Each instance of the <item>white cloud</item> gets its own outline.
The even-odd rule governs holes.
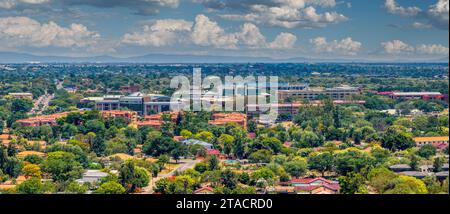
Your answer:
[[[393,41],[389,41],[381,43],[383,50],[384,53],[395,55],[413,55],[411,54],[420,55],[441,55],[448,56],[449,52],[449,48],[443,46],[439,44],[420,44],[415,47],[404,42],[399,40],[391,40]]]
[[[169,19],[164,20],[157,20],[152,26],[146,25],[144,26],[142,32],[136,32],[125,34],[122,40],[123,43],[143,45],[144,46],[153,46],[157,47],[173,45],[176,42],[180,42],[181,40],[179,34],[185,32],[190,32],[193,24],[194,23],[183,20]]]
[[[394,14],[405,16],[416,16],[422,10],[419,8],[414,6],[408,7],[406,7],[398,6],[395,0],[386,0],[385,3],[385,7],[389,13]]]
[[[330,24],[334,24],[346,21],[348,18],[343,15],[336,12],[328,12],[318,13],[315,7],[334,7],[336,4],[335,0],[264,0],[256,1],[246,0],[242,1],[226,0],[194,0],[194,2],[201,3],[208,9],[226,11],[218,14],[220,17],[227,20],[253,22],[254,23],[286,28],[309,28],[324,27]]]
[[[14,7],[19,4],[23,3],[24,4],[42,4],[50,2],[52,0],[0,0],[0,8],[2,8],[9,9]]]
[[[432,25],[428,24],[426,24],[419,22],[415,22],[410,26],[417,29],[427,29],[432,28]]]
[[[429,10],[428,11],[428,16],[431,22],[438,27],[444,29],[448,30],[449,22],[449,0],[437,0],[439,1],[435,4],[430,6]]]
[[[263,46],[265,46],[266,42],[266,39],[264,35],[262,35],[259,29],[256,25],[249,23],[245,23],[241,28],[241,32],[236,33],[236,38],[244,45],[253,48],[257,48]]]
[[[9,17],[5,18],[0,18],[0,43],[3,45],[13,47],[27,46],[32,47],[46,47],[50,46],[59,47],[86,47],[90,45],[94,45],[100,37],[98,33],[90,31],[83,25],[79,24],[71,24],[70,27],[62,27],[54,22],[44,23],[42,24],[35,20],[25,17]]]
[[[416,47],[416,52],[420,54],[437,55],[449,55],[449,48],[443,46],[439,44],[426,45],[422,44]]]
[[[294,35],[290,33],[288,33],[282,32],[284,33],[280,33],[274,40],[274,41],[269,44],[269,48],[276,49],[289,49],[293,48],[297,40],[297,37]]]
[[[324,37],[316,37],[318,38],[311,39],[310,42],[314,46],[314,50],[318,53],[340,54],[347,55],[356,55],[362,46],[362,42],[355,41],[350,37],[345,38],[339,41],[335,40],[328,42],[326,38]]]
[[[211,21],[207,16],[203,15],[198,15],[195,20],[195,24],[192,33],[191,37],[194,44],[202,46],[213,46],[217,48],[235,49],[238,42],[238,40],[234,34],[226,34],[223,28],[220,27],[217,22]]]
[[[384,52],[390,54],[409,53],[414,51],[414,47],[411,46],[407,44],[402,41],[398,40],[393,40],[391,41],[383,42],[382,45]]]
[[[159,13],[159,9],[164,7],[167,8],[176,8],[180,5],[180,0],[0,0],[0,8],[4,8],[9,9],[14,8],[19,6],[24,6],[46,4],[57,7],[60,6],[65,7],[69,7],[75,5],[86,5],[94,7],[102,8],[106,8],[121,7],[128,8],[136,11],[136,14],[143,15],[153,15]]]
[[[427,10],[423,10],[415,6],[403,7],[398,5],[395,0],[385,0],[385,7],[388,13],[419,19],[427,20],[428,23],[424,24],[415,24],[421,22],[416,22],[412,24],[412,27],[421,29],[425,28],[429,28],[432,26],[439,28],[439,29],[448,30],[449,22],[449,0],[437,0],[435,4],[430,5]]]
[[[206,47],[212,47],[220,49],[237,49],[241,48],[260,49],[286,49],[293,48],[297,39],[295,35],[288,33],[280,33],[273,42],[268,43],[265,37],[257,26],[251,23],[244,23],[241,27],[239,31],[227,33],[217,22],[211,20],[206,16],[201,14],[196,17],[195,23],[183,20],[158,20],[152,25],[145,25],[142,31],[129,33],[125,34],[122,39],[122,43],[129,44],[135,44],[143,46],[150,46],[157,47],[172,46],[176,44],[181,44],[196,45]]]

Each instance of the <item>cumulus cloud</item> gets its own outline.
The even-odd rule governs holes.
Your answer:
[[[58,47],[85,47],[96,44],[100,36],[98,33],[90,31],[84,25],[72,23],[69,27],[62,27],[54,22],[42,23],[27,17],[8,17],[6,18],[0,18],[0,43],[5,46],[14,47],[26,46],[31,47],[47,47],[51,46]]]
[[[392,14],[399,15],[407,17],[412,17],[412,18],[425,20],[429,23],[414,22],[411,26],[420,29],[434,27],[445,30],[448,30],[449,22],[449,0],[437,0],[436,3],[429,6],[428,9],[422,9],[415,6],[405,7],[399,6],[395,0],[385,0],[385,7],[387,11]]]
[[[325,37],[316,37],[318,38],[311,39],[310,42],[314,47],[314,50],[318,53],[340,54],[347,55],[356,55],[362,46],[362,42],[355,41],[350,37],[345,38],[339,41],[340,40],[334,40],[329,42]]]
[[[333,11],[329,12],[318,13],[315,7],[334,7],[337,3],[333,0],[257,0],[244,0],[240,1],[228,0],[194,0],[194,2],[200,3],[209,9],[218,11],[222,10],[219,16],[224,19],[238,21],[254,22],[254,23],[286,28],[305,28],[324,27],[330,24],[334,24],[346,21],[348,18],[343,15]]]
[[[201,13],[195,18],[195,22],[191,22],[183,20],[158,20],[152,25],[144,25],[142,31],[125,34],[122,39],[122,43],[156,47],[171,46],[177,44],[186,44],[207,47],[212,47],[222,49],[236,49],[240,48],[261,49],[286,49],[293,48],[297,39],[295,35],[286,32],[280,33],[271,43],[267,42],[266,38],[257,26],[251,23],[244,23],[237,32],[226,32],[219,24]]]
[[[274,41],[269,44],[269,47],[273,49],[289,49],[293,48],[297,40],[297,37],[294,35],[290,33],[286,33],[285,32],[281,33],[276,37]]]
[[[419,8],[414,6],[408,7],[403,7],[398,5],[395,0],[386,0],[385,3],[385,7],[388,12],[392,14],[395,14],[405,16],[416,16],[419,12],[423,11]]]
[[[14,7],[19,4],[40,4],[47,3],[51,0],[0,0],[0,8],[2,8],[9,9]]]
[[[443,46],[439,44],[420,44],[415,47],[404,42],[400,40],[391,40],[393,41],[389,41],[381,43],[382,48],[384,53],[395,55],[413,55],[411,54],[420,55],[441,55],[448,56],[449,52],[449,48]]]
[[[407,44],[402,41],[398,40],[393,40],[391,41],[383,42],[382,45],[384,52],[390,54],[409,53],[414,51],[414,48],[411,46]]]
[[[265,45],[266,44],[266,40],[265,36],[261,33],[259,29],[256,25],[249,23],[245,23],[241,28],[241,32],[239,32],[235,34],[237,39],[244,45],[253,48],[261,47],[261,45]]]
[[[439,44],[433,44],[429,45],[421,44],[416,47],[416,52],[420,54],[435,55],[449,55],[449,48],[441,45]]]
[[[191,37],[194,44],[202,46],[213,46],[218,48],[235,49],[238,41],[235,34],[227,34],[224,29],[219,26],[217,22],[210,20],[207,16],[203,15],[198,15],[195,20],[195,23]]]
[[[428,12],[427,10],[428,18],[429,18],[431,23],[432,23],[437,27],[439,28],[448,30],[449,24],[449,0],[440,0],[435,4],[430,6]]]
[[[137,32],[129,33],[125,34],[122,40],[123,43],[144,45],[145,46],[153,46],[157,47],[166,46],[172,45],[173,43],[181,41],[179,34],[186,32],[190,32],[193,24],[194,23],[183,20],[169,19],[164,20],[158,20],[151,26],[147,25],[143,26],[142,32]]]
[[[165,7],[172,8],[176,8],[179,6],[180,0],[0,0],[0,8],[4,8],[8,9],[13,8],[19,5],[27,5],[48,4],[52,6],[55,5],[61,4],[65,6],[76,5],[86,5],[101,8],[108,8],[121,7],[128,8],[134,10],[137,14],[144,15],[152,15],[158,13],[160,8]]]

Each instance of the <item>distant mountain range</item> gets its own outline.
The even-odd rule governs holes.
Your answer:
[[[105,56],[85,57],[75,57],[53,56],[40,56],[24,53],[0,52],[0,63],[81,63],[309,63],[332,62],[340,63],[359,62],[381,62],[376,60],[346,59],[327,59],[305,58],[300,57],[287,59],[275,59],[267,57],[253,57],[231,56],[213,56],[191,55],[176,55],[154,54],[132,57],[126,57],[122,58],[104,55]],[[449,63],[449,57],[440,59],[426,60],[420,62],[444,63]],[[419,62],[416,60],[396,60],[395,62]],[[388,62],[393,62],[395,61],[385,61]]]

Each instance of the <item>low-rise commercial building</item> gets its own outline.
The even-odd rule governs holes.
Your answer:
[[[408,100],[415,99],[419,99],[428,101],[429,100],[448,100],[448,96],[445,95],[439,92],[402,92],[392,91],[390,92],[382,92],[378,93],[378,95],[387,96],[393,99],[404,99]]]
[[[306,88],[302,90],[279,90],[278,92],[279,96],[279,100],[294,99],[313,100],[317,100],[323,96],[327,96],[334,100],[349,100],[353,95],[360,94],[361,92],[360,88],[347,86],[340,86],[342,87],[326,88]]]
[[[103,111],[113,110],[126,109],[137,112],[141,116],[170,111],[172,103],[171,98],[163,95],[148,95],[140,93],[134,93],[127,96],[117,95],[108,95],[101,98],[89,98],[83,99],[83,102],[90,102],[94,101],[96,104],[96,109]],[[176,103],[174,104],[181,105],[180,103]]]
[[[10,93],[7,95],[15,99],[31,99],[32,101],[33,97],[32,93]]]
[[[414,139],[416,146],[421,147],[425,145],[432,145],[438,149],[442,149],[448,146],[449,144],[449,136],[438,136],[436,137],[418,137],[414,138]]]

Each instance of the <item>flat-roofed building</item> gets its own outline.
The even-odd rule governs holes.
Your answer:
[[[86,98],[81,102],[90,102],[93,100],[96,104],[96,109],[103,111],[115,110],[126,109],[137,112],[140,116],[170,111],[172,103],[171,98],[163,95],[148,95],[137,92],[127,96],[117,95],[108,95],[101,98]],[[176,103],[179,104],[181,107],[181,103]]]
[[[267,113],[273,108],[276,108],[278,112],[278,115],[287,115],[296,116],[298,113],[300,107],[304,105],[305,104],[299,103],[283,103],[279,104],[250,104],[246,105],[246,113],[249,118],[254,118],[258,117],[262,114]],[[365,101],[355,100],[335,100],[332,102],[336,105],[349,105],[353,104],[358,105],[362,105],[366,103]],[[318,101],[311,101],[309,105],[316,105],[314,106],[322,105],[321,101],[316,100]]]
[[[425,145],[432,145],[440,149],[443,147],[447,147],[449,143],[449,136],[439,136],[435,137],[418,137],[414,138],[414,140],[416,144],[416,146],[421,147]]]
[[[443,93],[437,92],[403,92],[393,91],[391,92],[382,92],[378,93],[378,95],[387,96],[393,99],[404,99],[409,100],[413,99],[430,100],[444,100],[448,99],[448,96],[441,94]]]
[[[31,99],[32,101],[33,97],[32,93],[9,93],[8,95],[13,98],[18,99]]]
[[[360,88],[347,86],[340,86],[342,87],[328,88],[307,88],[303,90],[279,90],[278,92],[279,96],[279,100],[285,100],[289,98],[292,99],[317,100],[323,96],[327,96],[334,100],[349,100],[353,95],[360,94],[361,92]]]
[[[120,107],[120,101],[119,101],[121,96],[119,95],[107,95],[102,98],[104,99],[96,99],[95,101],[96,105],[96,109],[102,111],[114,110],[118,110]]]

